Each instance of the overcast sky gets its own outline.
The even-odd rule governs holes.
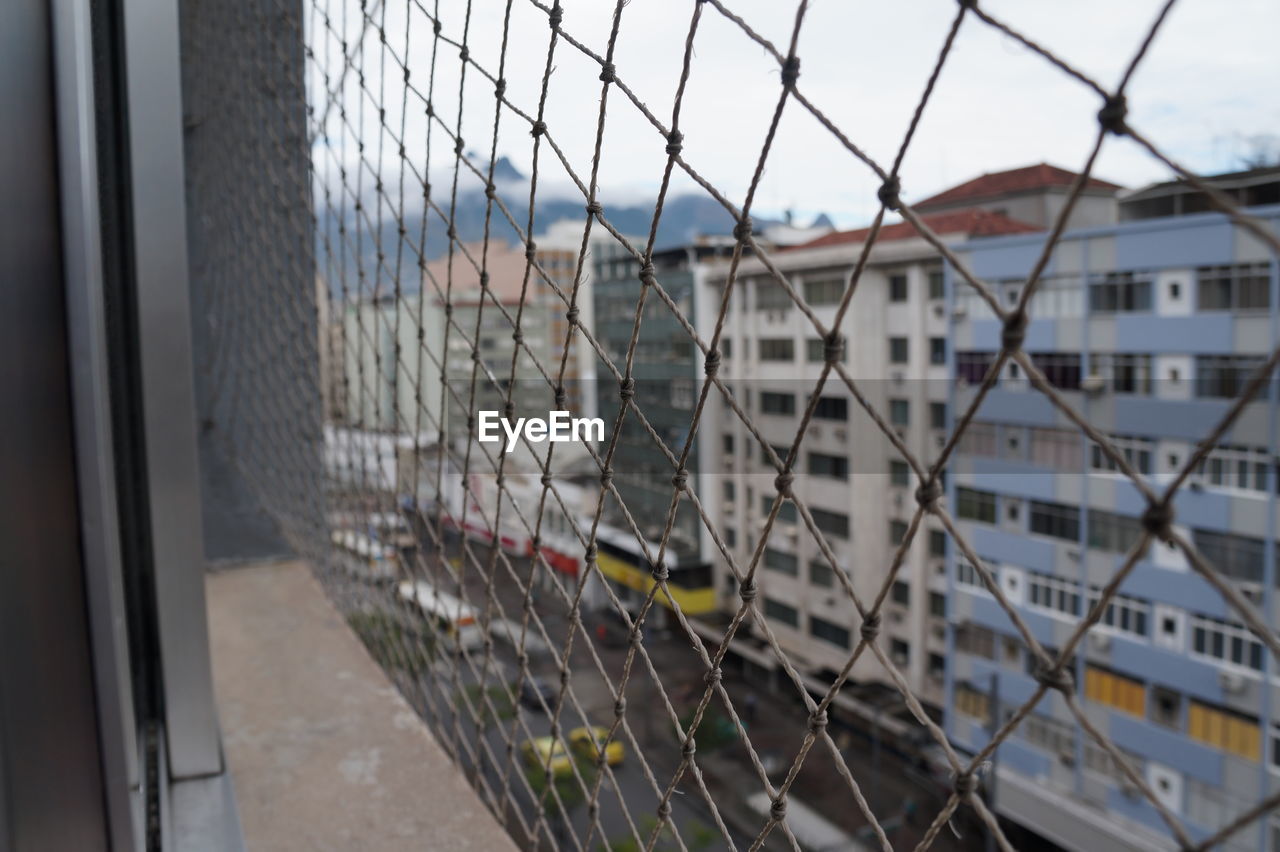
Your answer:
[[[966,19],[901,171],[905,198],[915,200],[985,172],[1045,161],[1074,170],[1082,166],[1095,132],[1099,96],[978,19]],[[1235,169],[1252,136],[1280,134],[1280,4],[1272,0],[1184,0],[1176,5],[1129,88],[1130,122],[1175,158],[1201,173]],[[799,37],[800,89],[854,141],[886,167],[891,163],[955,13],[955,0],[814,0]],[[741,205],[781,88],[777,63],[708,4],[695,39],[695,56],[680,122],[687,162]],[[788,103],[755,202],[761,216],[793,208],[802,219],[824,211],[843,227],[862,225],[874,214],[878,179],[796,102]],[[1109,87],[1114,86],[1159,10],[1156,0],[983,0],[982,7]],[[631,0],[624,10],[615,61],[618,76],[668,125],[693,3],[682,0]],[[358,79],[349,75],[342,99],[366,141],[366,157],[377,151],[377,98],[396,132],[383,134],[384,182],[395,172],[395,141],[403,117],[407,154],[421,170],[428,156],[423,105],[411,94],[402,118],[403,74],[390,55],[382,57],[375,29],[367,34],[361,64],[365,72],[364,120],[361,124]],[[605,206],[655,193],[665,162],[665,140],[617,90],[611,92],[600,172],[601,198]],[[549,130],[583,180],[589,176],[601,87],[598,65],[562,40],[557,47],[546,112]],[[550,33],[546,15],[527,0],[513,0],[505,73],[508,98],[532,114],[536,109]],[[410,65],[413,83],[425,92],[432,63],[431,27],[413,1],[389,0],[384,16],[389,46]],[[1134,144],[1114,137],[1105,144],[1095,175],[1131,187],[1167,177],[1167,170]],[[465,146],[487,159],[494,118],[493,86],[472,70],[467,74],[462,121]],[[473,0],[468,44],[474,60],[497,73],[505,0]],[[795,5],[781,0],[726,0],[726,4],[784,52],[794,22]],[[564,30],[603,55],[614,4],[605,0],[565,0]],[[457,50],[444,45],[436,61],[436,108],[451,126],[457,118],[459,63]],[[527,174],[533,162],[527,122],[504,110],[496,149]],[[321,67],[341,67],[336,41],[315,21],[312,38]],[[359,3],[330,0],[335,27],[347,26],[352,44],[359,33]],[[444,34],[462,40],[464,0],[440,0]],[[547,191],[567,192],[569,179],[544,145],[542,161]],[[332,157],[355,163],[353,137],[330,122]],[[452,143],[437,132],[429,152],[433,177],[452,162]],[[700,191],[686,176],[676,191]],[[385,12],[369,0],[377,20]]]

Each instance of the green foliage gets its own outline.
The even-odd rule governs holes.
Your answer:
[[[708,707],[694,736],[696,746],[699,752],[709,752],[723,747],[738,739],[738,729],[732,720],[714,707]],[[695,716],[695,708],[688,711],[679,721],[686,732],[692,724]]]
[[[557,777],[542,765],[535,765],[525,762],[524,769],[535,797],[542,800],[544,812],[550,818],[568,821],[572,814],[586,799],[586,792],[573,773],[568,773]],[[598,769],[595,761],[574,756],[573,760],[588,791],[594,784]],[[554,785],[554,791],[559,797],[559,802],[548,788],[548,781]]]
[[[515,719],[517,710],[511,695],[513,684],[496,684],[482,690],[481,685],[473,684],[465,688],[464,692],[476,714],[479,724],[483,727],[493,722],[495,713],[498,721]],[[460,695],[455,695],[455,706],[461,707],[465,706]],[[488,696],[488,701],[484,701],[484,696]]]
[[[427,670],[436,655],[434,637],[407,626],[398,619],[394,613],[375,610],[354,612],[346,617],[347,624],[363,642],[376,662],[387,672],[398,671],[420,674]]]
[[[692,852],[700,852],[713,848],[720,835],[711,827],[696,819],[689,819],[680,825],[681,838],[685,841],[684,847]],[[670,825],[664,823],[653,848],[655,852],[676,852],[681,848]],[[601,848],[601,852],[642,852],[645,846],[637,844],[634,837],[626,836],[609,840],[607,844]],[[644,815],[637,826],[642,843],[646,843],[659,823],[655,815]]]

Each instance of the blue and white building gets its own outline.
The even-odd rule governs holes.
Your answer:
[[[1073,407],[1106,434],[1157,490],[1181,469],[1257,368],[1280,344],[1280,274],[1272,249],[1216,212],[1146,218],[1154,195],[1195,200],[1190,188],[1166,184],[1121,199],[1121,223],[1068,231],[1032,301],[1024,349]],[[1276,661],[1177,551],[1158,543],[1135,566],[1103,620],[1079,646],[1072,666],[1078,695],[1091,721],[1131,759],[1148,785],[1196,839],[1206,837],[1280,787],[1280,682]],[[1039,641],[1052,652],[1062,646],[1138,535],[1145,502],[1134,486],[1010,362],[983,405],[949,470],[948,501],[964,532]],[[1176,845],[1157,812],[1078,726],[1059,695],[1050,691],[996,755],[995,811],[1067,848],[1093,850],[1166,849]],[[1274,373],[1269,391],[1253,401],[1175,500],[1175,526],[1274,624],[1278,621],[1277,531],[1280,526],[1280,391]],[[991,731],[1036,690],[1028,654],[1008,617],[953,546],[948,557],[946,729],[955,745],[977,751]],[[951,421],[967,408],[1000,347],[1001,323],[949,268]],[[1012,306],[1046,239],[1043,233],[982,239],[959,247],[960,256]],[[1252,852],[1280,850],[1280,822],[1263,817],[1219,848]],[[1280,232],[1280,206],[1259,206],[1249,212]]]

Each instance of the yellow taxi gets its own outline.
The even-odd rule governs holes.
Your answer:
[[[542,736],[526,740],[521,747],[522,758],[529,768],[546,771],[549,758],[551,774],[556,778],[567,777],[572,774],[572,759],[560,741],[550,736]]]
[[[600,745],[607,739],[608,730],[601,726],[575,728],[569,733],[568,740],[572,749],[579,754],[586,758],[595,761],[598,757]],[[616,738],[609,741],[604,748],[606,762],[611,766],[616,766],[622,762],[625,756],[624,745]]]

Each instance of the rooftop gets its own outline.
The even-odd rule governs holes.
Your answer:
[[[1075,172],[1045,163],[1034,165],[985,174],[913,204],[914,209],[923,212],[930,208],[962,202],[975,202],[1005,195],[1051,188],[1069,188],[1079,176]],[[1085,189],[1109,192],[1123,190],[1122,186],[1092,177],[1086,182]]]
[[[969,237],[999,236],[1037,232],[1043,229],[1035,225],[1014,219],[1004,214],[979,208],[969,208],[961,210],[922,216],[922,220],[929,229],[938,234],[954,235],[959,234]],[[804,249],[865,242],[870,233],[870,227],[851,230],[834,232],[792,248]],[[919,235],[916,229],[910,222],[904,221],[882,226],[877,241],[882,242],[908,239]]]

